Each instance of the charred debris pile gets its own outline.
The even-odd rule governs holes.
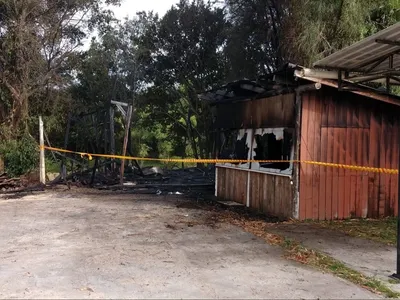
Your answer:
[[[76,172],[67,176],[66,180],[62,180],[60,175],[50,184],[65,184],[69,187],[73,186],[84,187],[89,187],[101,190],[123,191],[130,193],[167,195],[165,194],[190,195],[194,194],[199,195],[210,195],[214,194],[215,177],[215,166],[202,167],[180,168],[165,169],[160,167],[148,167],[142,168],[134,166],[126,168],[124,175],[123,184],[121,184],[119,171],[118,168],[113,171],[107,167],[100,167],[95,170],[94,168],[83,171]]]

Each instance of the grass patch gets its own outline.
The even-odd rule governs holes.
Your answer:
[[[332,273],[336,276],[349,281],[377,294],[383,295],[387,298],[400,298],[400,293],[394,292],[382,282],[371,277],[366,276],[359,272],[348,267],[343,263],[329,256],[314,250],[307,248],[295,241],[289,241],[291,242],[286,242],[282,245],[286,251],[285,256],[289,259],[297,261],[301,263],[309,265],[326,272]]]
[[[358,219],[338,221],[332,221],[312,222],[315,224],[324,228],[332,229],[337,230],[354,237],[359,237],[382,243],[388,245],[394,246],[397,242],[397,218],[393,218],[376,219]]]
[[[374,278],[366,276],[359,272],[348,267],[342,262],[320,252],[305,247],[300,243],[294,240],[288,239],[282,236],[268,232],[268,222],[258,219],[248,217],[232,211],[224,211],[218,217],[219,221],[229,223],[241,227],[246,231],[265,240],[268,244],[280,246],[284,249],[286,258],[304,264],[314,267],[324,272],[328,272],[336,276],[349,281],[377,294],[385,296],[387,298],[400,298],[400,293],[393,291],[382,282]],[[389,224],[394,223],[391,220]]]
[[[45,162],[46,170],[47,173],[59,173],[60,171],[60,161],[56,161],[53,159],[46,158]]]
[[[387,281],[391,284],[398,284],[399,282],[399,280],[397,279],[393,279],[391,278]]]

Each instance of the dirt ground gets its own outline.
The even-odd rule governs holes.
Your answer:
[[[212,212],[196,206],[196,202],[179,196],[133,195],[113,193],[94,193],[78,191],[54,191],[22,197],[18,199],[0,197],[0,298],[170,298],[237,298],[321,298],[330,299],[347,298],[370,299],[378,296],[333,276],[284,259],[280,247],[270,245],[237,227],[228,224],[212,222]]]

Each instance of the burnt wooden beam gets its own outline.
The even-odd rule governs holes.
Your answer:
[[[128,142],[128,138],[130,127],[131,120],[133,108],[131,104],[128,108],[128,109],[125,126],[125,130],[123,146],[122,156],[126,156],[127,146]],[[120,178],[120,183],[122,186],[124,178],[124,174],[125,160],[123,159],[121,159]]]
[[[109,116],[108,117],[109,111],[105,111],[104,114],[103,131],[104,147],[104,153],[108,154],[108,137],[109,137],[107,133],[108,128],[107,128]]]
[[[115,126],[114,119],[115,112],[113,107],[111,105],[109,114],[110,120],[110,151],[112,155],[115,155],[115,134],[114,130]],[[116,160],[112,159],[111,158],[112,162],[111,169],[113,173],[115,170],[116,166],[114,161]]]
[[[71,112],[68,113],[68,118],[66,131],[64,141],[64,149],[67,149],[69,138],[72,116]],[[66,180],[66,176],[67,172],[65,163],[65,159],[63,159],[61,165],[61,176],[63,180]]]
[[[111,104],[123,106],[128,107],[129,105],[129,104],[125,102],[121,102],[112,100],[111,103]]]
[[[214,188],[216,184],[212,183],[208,183],[190,184],[185,183],[167,184],[169,183],[163,184],[151,183],[149,184],[125,185],[117,185],[103,186],[98,188],[101,189],[132,189],[153,188],[180,188],[184,189],[197,188],[203,188],[205,189],[210,188]]]

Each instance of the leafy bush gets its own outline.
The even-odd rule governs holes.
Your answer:
[[[13,140],[5,141],[0,144],[0,154],[4,160],[5,169],[9,176],[19,176],[24,174],[28,172],[37,167],[39,158],[38,148],[38,144],[36,142],[31,136],[26,134],[17,140]]]

